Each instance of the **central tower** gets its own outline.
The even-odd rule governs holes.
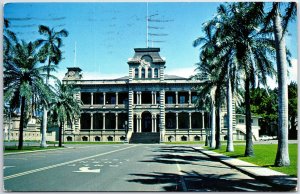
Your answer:
[[[165,78],[164,73],[165,65],[165,61],[159,54],[161,48],[135,48],[134,50],[135,52],[133,57],[128,59],[129,71],[129,80],[128,117],[128,139],[130,139],[132,133],[140,133],[144,131],[148,131],[156,133],[160,131],[160,139],[162,140],[164,135],[165,127],[165,99],[164,82]],[[149,121],[149,115],[151,116]],[[147,126],[151,126],[150,128]]]
[[[128,62],[129,68],[129,82],[135,81],[152,80],[157,80],[164,81],[164,76],[165,60],[163,60],[159,54],[160,50],[160,48],[136,48],[134,49],[135,53],[133,57],[134,58],[129,58]]]

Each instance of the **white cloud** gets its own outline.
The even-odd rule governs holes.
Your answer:
[[[193,67],[186,67],[188,68],[183,68],[171,69],[167,70],[166,68],[165,74],[172,75],[176,75],[178,76],[187,78],[195,74],[195,70],[194,72],[195,68]]]
[[[127,76],[127,74],[116,74],[118,73],[112,74],[105,74],[97,72],[93,72],[83,71],[81,72],[82,76],[82,79],[85,80],[93,80],[93,79],[97,80],[110,79],[114,79],[122,77]],[[62,80],[65,75],[68,72],[66,71],[59,71],[55,73],[52,73],[60,80]]]
[[[297,77],[298,73],[298,60],[296,58],[292,58],[291,60],[292,66],[290,67],[288,67],[288,79],[287,81],[289,85],[291,81],[294,81],[298,83],[298,75]],[[267,82],[269,87],[272,89],[275,89],[273,88],[278,87],[277,78],[276,80],[275,75],[273,79],[269,78],[267,78]]]
[[[288,70],[289,71],[288,76],[288,82],[289,84],[292,80],[293,81],[297,82],[298,68],[298,60],[296,58],[292,58],[294,59],[291,59],[292,67],[289,67]]]

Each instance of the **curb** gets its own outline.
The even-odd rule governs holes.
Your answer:
[[[206,150],[201,147],[191,147],[195,150],[200,152],[205,155],[226,165],[238,170],[243,173],[251,177],[271,185],[280,191],[297,191],[297,178],[291,177],[288,175],[272,170],[268,168],[258,166],[251,163],[246,162],[217,153],[212,151]],[[265,170],[265,171],[270,174],[265,174],[261,173],[258,171],[254,172],[255,170],[256,169],[261,170]],[[236,161],[237,162],[244,165],[235,165]]]
[[[51,151],[60,150],[64,149],[69,148],[69,149],[73,147],[65,147],[63,148],[52,149],[40,150],[29,151],[19,152],[5,153],[3,154],[4,156],[9,155],[15,155],[22,154],[31,153],[42,152]]]

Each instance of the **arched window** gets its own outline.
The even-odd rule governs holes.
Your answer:
[[[148,78],[152,78],[152,68],[149,67],[148,70]]]
[[[70,136],[68,136],[67,139],[67,141],[72,141],[72,137]]]
[[[82,137],[82,141],[88,141],[88,137],[84,136]]]
[[[113,141],[113,137],[112,136],[108,136],[107,139],[109,141]]]
[[[95,141],[100,141],[100,137],[98,136],[96,136],[95,139]]]
[[[181,139],[181,141],[187,141],[187,137],[186,136],[182,136]]]
[[[138,78],[139,77],[138,73],[139,75],[138,68],[135,68],[135,78]]]
[[[154,71],[154,78],[158,78],[158,68],[155,68]]]

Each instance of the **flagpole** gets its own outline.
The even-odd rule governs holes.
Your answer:
[[[147,19],[146,24],[146,43],[148,49],[148,19],[149,21],[148,14],[148,1],[147,3],[147,12],[146,21]]]

